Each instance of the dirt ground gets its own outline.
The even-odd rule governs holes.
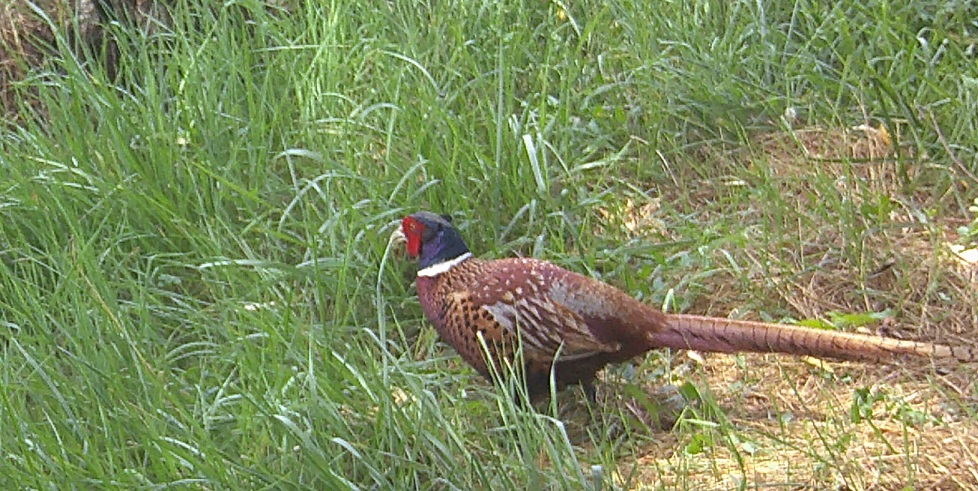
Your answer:
[[[104,25],[114,19],[130,22],[143,23],[151,17],[160,18],[159,0],[35,0],[28,2],[21,0],[0,2],[0,107],[7,122],[11,121],[18,104],[33,103],[31,94],[23,92],[18,86],[18,82],[32,69],[43,66],[46,54],[59,43],[53,32],[64,32],[66,37],[63,41],[76,48],[87,46],[93,48],[90,52],[100,54],[100,63],[105,63],[111,74],[117,61],[111,40],[104,39]],[[101,49],[103,41],[107,41],[105,52]]]
[[[51,23],[60,27],[79,26],[75,31],[84,36],[90,36],[97,31],[98,17],[93,0],[79,0],[75,9],[73,0],[40,0],[35,3],[37,11],[27,2],[16,1],[0,3],[0,103],[4,116],[4,121],[10,121],[18,103],[30,99],[19,95],[17,84],[32,68],[40,66],[44,60],[44,53],[54,42]]]
[[[638,488],[735,489],[978,489],[978,428],[974,366],[902,359],[883,366],[770,355],[697,355],[676,357],[687,378],[707,388],[733,431],[716,430],[710,425],[685,431],[670,429],[657,432],[635,461]],[[973,347],[978,336],[978,255],[958,244],[957,226],[967,223],[966,217],[935,217],[924,227],[910,210],[893,209],[888,217],[893,226],[865,238],[864,256],[857,265],[837,253],[842,239],[835,224],[815,221],[804,242],[816,249],[793,252],[753,250],[735,258],[743,264],[784,264],[784,277],[770,282],[778,285],[764,302],[784,304],[804,318],[823,318],[832,312],[894,312],[893,316],[859,329],[867,333]],[[848,129],[810,128],[756,135],[749,148],[734,151],[744,166],[761,165],[783,179],[785,196],[813,194],[807,182],[816,169],[838,176],[837,189],[859,182],[863,191],[849,193],[855,203],[870,191],[899,197],[902,171],[912,178],[927,157],[913,156],[907,169],[900,169],[892,155],[892,134],[885,126],[861,126]],[[739,286],[734,275],[710,276],[714,291],[689,309],[696,313],[723,315],[755,300]],[[656,223],[654,208],[634,208],[625,224]],[[643,409],[632,401],[614,396],[607,403],[643,419]],[[805,257],[822,256],[819,267],[805,270]],[[710,446],[695,445],[704,432],[716,440]],[[860,163],[842,170],[845,161]]]

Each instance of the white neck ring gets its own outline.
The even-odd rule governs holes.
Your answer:
[[[425,268],[418,271],[417,276],[420,277],[434,277],[447,272],[454,267],[473,256],[471,252],[467,252],[453,259],[436,264]]]

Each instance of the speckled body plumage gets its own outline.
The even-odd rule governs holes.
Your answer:
[[[528,392],[535,395],[547,392],[552,366],[559,388],[567,384],[590,383],[596,373],[607,364],[626,360],[651,349],[647,333],[664,324],[664,314],[648,316],[646,307],[622,292],[602,283],[536,259],[516,258],[488,261],[472,258],[460,263],[447,272],[433,277],[419,276],[417,280],[418,295],[425,314],[448,344],[452,345],[465,361],[488,379],[489,372],[480,335],[494,354],[496,360],[513,360],[521,335]]]
[[[404,218],[402,225],[409,255],[419,258],[421,267],[416,281],[419,300],[426,316],[444,340],[484,377],[491,377],[483,340],[498,373],[504,364],[514,364],[517,345],[522,348],[523,371],[531,398],[549,393],[551,373],[558,389],[570,384],[581,384],[590,389],[596,373],[608,364],[621,362],[656,348],[689,349],[718,352],[776,352],[852,360],[883,362],[900,355],[930,356],[968,362],[978,361],[978,352],[974,348],[948,346],[784,325],[688,315],[667,315],[602,282],[536,259],[516,258],[487,261],[474,258],[448,219],[425,211]]]

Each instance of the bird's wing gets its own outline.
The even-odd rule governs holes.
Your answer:
[[[550,361],[559,353],[561,360],[571,360],[589,357],[600,353],[618,351],[621,347],[601,342],[594,337],[585,320],[578,314],[544,295],[534,295],[516,296],[507,292],[498,301],[483,306],[503,328],[517,333],[523,344],[524,355],[533,358],[543,358]]]

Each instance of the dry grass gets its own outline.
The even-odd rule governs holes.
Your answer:
[[[795,358],[749,354],[736,356],[707,355],[703,364],[688,362],[689,376],[698,386],[709,387],[737,437],[749,441],[725,441],[693,455],[685,452],[698,431],[658,431],[637,462],[639,489],[731,489],[754,488],[797,489],[973,489],[978,488],[978,423],[975,419],[973,368],[965,366],[934,366],[926,361],[904,360],[882,367],[830,362],[822,368]],[[892,223],[862,237],[856,253],[838,224],[820,220],[806,209],[813,194],[821,193],[811,184],[817,176],[836,175],[835,190],[858,206],[863,197],[879,194],[900,195],[895,184],[901,181],[889,131],[884,127],[863,127],[857,130],[812,129],[759,135],[751,149],[723,156],[739,160],[738,165],[761,166],[774,175],[785,198],[797,197],[797,209],[805,224],[792,232],[804,247],[725,251],[742,268],[715,274],[690,308],[691,313],[756,317],[752,310],[786,310],[798,318],[826,318],[830,312],[893,312],[885,321],[858,329],[900,338],[975,345],[978,304],[974,280],[974,264],[950,252],[954,226],[922,222],[905,208],[895,207],[888,217]],[[657,223],[654,206],[645,209],[651,216],[635,217],[643,211],[630,204],[623,209],[623,224]],[[697,194],[708,207],[730,182],[707,182]],[[614,395],[605,403],[628,411],[634,403]],[[758,220],[764,220],[764,203],[746,203],[744,209],[757,210]],[[756,291],[744,291],[744,277],[756,285]],[[863,418],[852,418],[854,408],[870,412]],[[874,393],[872,402],[853,400]]]
[[[692,435],[683,433],[676,442],[665,438],[662,444],[646,449],[646,455],[638,460],[643,475],[639,480],[650,488],[661,486],[667,489],[681,484],[692,489],[734,489],[746,479],[746,487],[785,487],[789,489],[899,489],[911,483],[920,489],[971,489],[978,484],[978,477],[973,470],[977,459],[972,449],[978,448],[978,423],[968,418],[954,397],[974,388],[958,386],[945,377],[926,381],[928,370],[862,367],[854,364],[832,365],[835,377],[799,361],[782,359],[772,355],[744,355],[749,375],[729,356],[711,356],[698,375],[700,383],[712,387],[718,403],[746,443],[714,446],[697,455],[684,454]],[[857,388],[880,394],[881,400],[870,404],[871,415],[856,422],[850,416]],[[909,414],[923,419],[909,421]]]

